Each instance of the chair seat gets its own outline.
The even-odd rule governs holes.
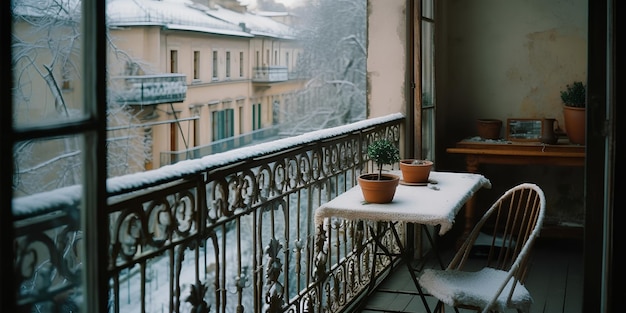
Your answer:
[[[484,308],[496,293],[501,284],[506,280],[508,273],[504,271],[486,267],[476,272],[469,272],[454,270],[447,270],[425,269],[419,278],[419,283],[426,291],[446,304],[451,306],[466,305]],[[516,284],[514,292],[511,298],[511,303],[506,304],[507,298],[514,279],[511,279],[501,294],[492,308],[503,312],[505,308],[514,308],[527,313],[533,300],[527,289],[520,283]]]

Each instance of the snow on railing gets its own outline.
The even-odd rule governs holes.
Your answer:
[[[373,247],[365,226],[355,221],[334,221],[329,238],[316,238],[313,212],[318,207],[356,184],[356,176],[370,166],[364,150],[368,143],[382,135],[399,142],[403,114],[392,114],[350,124],[180,162],[157,169],[108,179],[107,186],[110,197],[107,205],[109,232],[108,276],[110,284],[110,312],[179,312],[210,305],[210,312],[274,312],[316,310],[337,311],[366,289],[371,276],[356,274],[373,271],[379,273],[389,266],[388,259],[372,268],[369,260]],[[52,192],[14,199],[13,210],[16,220],[16,268],[22,270],[20,301],[28,309],[67,306],[80,301],[80,248],[82,236],[80,229],[80,187],[75,186]],[[314,246],[324,242],[330,249],[324,275],[319,275]]]

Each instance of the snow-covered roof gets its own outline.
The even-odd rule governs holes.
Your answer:
[[[258,11],[254,13],[260,16],[273,17],[281,17],[293,15],[291,13],[287,12],[266,11],[265,11]]]
[[[293,32],[289,27],[270,18],[250,13],[241,13],[226,9],[218,5],[211,8],[188,0],[111,0],[107,5],[108,25],[113,26],[133,26],[158,25],[175,30],[185,30],[245,37],[262,36],[291,39]],[[245,29],[241,26],[245,24]]]
[[[154,25],[163,26],[169,29],[178,30],[185,30],[238,36],[251,37],[249,33],[244,32],[241,27],[223,21],[210,16],[198,9],[198,5],[194,4],[191,0],[163,0],[159,1],[151,0],[112,0],[107,5],[107,11],[108,25],[113,26],[137,26]]]
[[[288,26],[274,20],[269,17],[248,12],[242,13],[225,9],[217,4],[214,9],[210,9],[204,12],[212,16],[236,25],[245,25],[246,29],[249,29],[249,32],[255,35],[261,36],[276,37],[287,39],[294,39],[294,31]]]
[[[190,0],[109,0],[106,5],[108,26],[162,26],[168,29],[177,30],[183,30],[234,36],[249,37],[260,36],[284,39],[294,39],[295,31],[287,25],[279,22],[268,16],[266,11],[262,15],[249,12],[239,12],[227,9],[218,5],[208,7]],[[12,4],[12,13],[16,15],[36,17],[47,16],[56,16],[70,18],[80,16],[81,0],[14,0]]]

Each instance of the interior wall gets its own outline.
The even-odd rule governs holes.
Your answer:
[[[465,138],[476,136],[475,120],[479,118],[495,118],[506,122],[506,118],[557,118],[560,127],[564,126],[560,91],[568,84],[578,80],[586,82],[587,70],[587,0],[550,1],[540,0],[512,1],[486,0],[448,0],[438,2],[436,38],[437,126],[437,160],[439,169],[465,170],[464,157],[457,155],[448,155],[444,150]],[[576,168],[536,166],[482,166],[481,170],[492,180],[494,187],[486,196],[484,202],[491,201],[506,189],[519,182],[528,181],[536,182],[544,188],[549,206],[548,213],[554,219],[564,222],[580,222],[583,217],[582,191],[584,170]]]

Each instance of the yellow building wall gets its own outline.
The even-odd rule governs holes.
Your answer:
[[[234,109],[234,136],[252,131],[252,104],[262,103],[262,128],[270,127],[273,121],[272,106],[274,101],[284,102],[284,98],[303,85],[300,81],[291,80],[266,84],[256,84],[251,81],[258,54],[260,62],[264,65],[268,59],[271,66],[287,66],[290,71],[295,69],[299,49],[297,45],[289,41],[265,38],[231,37],[194,32],[176,31],[162,31],[156,27],[133,27],[112,31],[112,37],[119,48],[141,61],[147,71],[158,73],[171,73],[171,51],[176,49],[178,57],[177,64],[179,73],[186,74],[187,92],[185,101],[181,103],[163,104],[156,105],[154,109],[158,116],[156,120],[150,120],[151,124],[159,120],[164,122],[181,119],[180,125],[173,128],[168,124],[153,126],[152,168],[160,167],[161,152],[174,150],[179,151],[193,148],[195,144],[202,146],[210,144],[213,138],[212,115],[214,111]],[[194,51],[200,52],[199,67],[199,77],[194,80]],[[213,51],[218,52],[218,75],[216,80],[213,76]],[[230,78],[226,74],[226,52],[230,52]],[[240,53],[243,53],[243,76],[240,76]],[[118,72],[123,70],[123,65],[117,65]],[[186,120],[198,116],[198,121]]]

